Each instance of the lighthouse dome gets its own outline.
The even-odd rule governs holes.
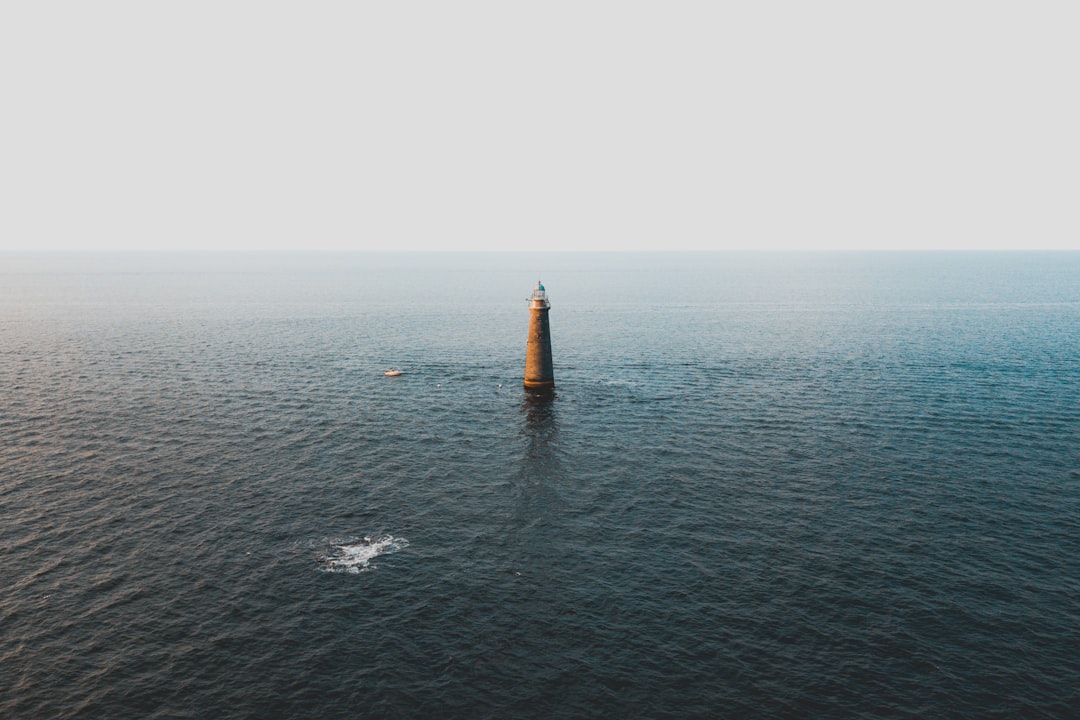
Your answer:
[[[549,307],[545,289],[542,283],[538,281],[530,299],[531,301],[531,307],[540,308],[545,308]]]

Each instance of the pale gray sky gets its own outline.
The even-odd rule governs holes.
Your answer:
[[[1080,5],[1074,2],[676,2],[231,2],[52,2],[5,2],[0,10],[0,250],[65,249],[554,249],[1080,249]]]

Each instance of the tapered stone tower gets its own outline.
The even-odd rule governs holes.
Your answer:
[[[538,281],[530,300],[530,322],[527,345],[524,385],[526,389],[538,391],[554,390],[554,381],[549,320],[548,316],[550,305],[543,284]]]

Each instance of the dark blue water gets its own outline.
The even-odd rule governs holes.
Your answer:
[[[1071,717],[1080,708],[1080,254],[636,255],[1,255],[0,285],[0,717],[68,718]],[[528,315],[525,300],[540,273],[549,291],[557,389],[554,399],[530,399],[521,388]]]

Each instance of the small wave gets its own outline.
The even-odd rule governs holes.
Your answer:
[[[601,385],[621,387],[637,387],[640,383],[627,379],[600,379],[596,382]]]
[[[370,563],[377,556],[393,553],[409,545],[408,540],[387,535],[374,539],[369,537],[330,541],[326,553],[318,559],[326,572],[357,574],[378,567]]]

